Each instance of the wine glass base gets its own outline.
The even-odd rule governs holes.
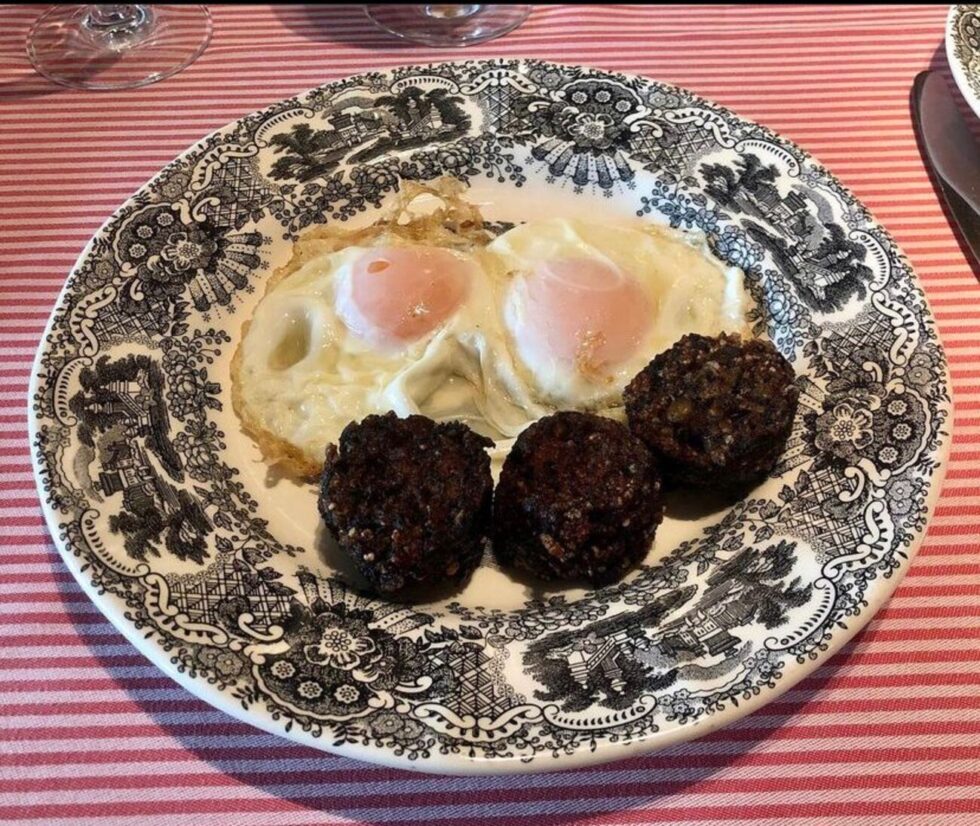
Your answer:
[[[420,44],[441,47],[466,46],[486,41],[506,34],[521,25],[527,18],[530,12],[530,5],[465,4],[451,5],[419,4],[368,4],[363,7],[367,15],[376,25],[393,35]]]
[[[210,41],[212,30],[211,15],[205,7],[197,5],[135,5],[133,19],[124,25],[109,27],[91,25],[91,6],[79,5],[53,6],[35,22],[28,36],[27,53],[32,65],[41,75],[54,82],[68,87],[106,90],[132,88],[148,85],[178,73],[201,56]]]

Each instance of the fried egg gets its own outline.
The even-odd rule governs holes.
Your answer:
[[[439,421],[460,420],[497,442],[491,456],[500,462],[513,439],[532,422],[558,409],[583,409],[618,416],[624,387],[652,358],[687,333],[747,332],[745,316],[750,305],[741,271],[714,259],[702,237],[638,222],[597,223],[565,219],[531,220],[492,239],[475,209],[458,198],[458,189],[447,186],[429,190],[450,206],[432,217],[398,220],[398,210],[366,230],[319,229],[298,241],[289,265],[277,273],[246,326],[232,365],[232,396],[236,412],[269,461],[296,475],[312,477],[321,469],[325,450],[349,422],[391,409],[403,417],[418,412]]]
[[[491,242],[487,250],[500,261],[510,283],[503,299],[503,318],[516,356],[541,400],[561,407],[600,408],[617,403],[626,384],[657,354],[688,333],[712,335],[722,332],[748,333],[745,317],[751,300],[745,290],[741,269],[725,265],[711,254],[702,236],[644,224],[606,224],[559,218],[522,224]]]
[[[402,416],[420,412],[437,420],[457,419],[498,441],[514,437],[533,419],[545,414],[507,359],[503,328],[496,312],[503,286],[494,263],[481,248],[464,252],[423,245],[401,243],[366,247],[356,246],[312,256],[303,265],[273,286],[256,308],[239,347],[233,385],[237,409],[252,430],[273,437],[268,440],[292,447],[278,452],[299,463],[301,472],[313,474],[322,462],[325,445],[336,441],[343,427],[372,413],[393,410]]]

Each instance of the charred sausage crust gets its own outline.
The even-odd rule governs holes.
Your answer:
[[[478,564],[490,535],[493,485],[487,448],[494,444],[459,422],[439,423],[418,414],[403,419],[391,413],[369,416],[344,428],[338,444],[327,447],[319,500],[320,515],[338,543],[377,592],[392,595],[408,587],[464,580]]]
[[[624,390],[624,402],[630,429],[646,443],[661,462],[666,479],[684,484],[732,490],[762,480],[777,463],[791,430],[799,398],[793,368],[771,343],[759,340],[743,341],[739,336],[723,334],[713,338],[690,333],[651,361]]]
[[[505,461],[495,495],[494,518],[494,550],[502,565],[515,566],[546,580],[585,579],[597,586],[617,580],[647,553],[663,515],[660,478],[653,457],[643,443],[618,422],[588,413],[561,412],[540,419],[521,433]]]

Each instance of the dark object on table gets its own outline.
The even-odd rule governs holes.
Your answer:
[[[641,438],[661,461],[665,477],[673,482],[731,491],[759,481],[775,466],[791,430],[798,401],[794,370],[771,343],[724,334],[714,338],[689,333],[668,350],[658,355],[625,389],[624,399],[630,429]]]
[[[374,589],[383,594],[394,594],[410,586],[438,584],[465,579],[476,566],[489,539],[493,486],[487,449],[493,443],[458,422],[439,424],[419,414],[403,418],[389,413],[369,416],[344,428],[337,446],[328,446],[319,499],[319,511],[342,550],[346,552]]]
[[[663,515],[660,476],[649,450],[620,423],[588,413],[560,412],[537,421],[520,434],[505,462],[497,488],[494,509],[494,549],[502,565],[515,566],[546,580],[585,579],[598,586],[616,580],[646,555]]]
[[[947,83],[938,72],[923,72],[916,76],[913,87],[912,102],[913,119],[919,133],[923,153],[937,175],[937,182],[951,213],[976,260],[980,264],[980,158],[980,150],[950,93]]]

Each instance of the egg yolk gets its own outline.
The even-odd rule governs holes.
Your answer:
[[[537,266],[526,281],[528,305],[524,335],[530,338],[532,345],[540,348],[557,360],[576,365],[583,374],[597,372],[625,361],[637,350],[651,323],[652,311],[649,299],[639,283],[611,264],[590,258],[572,258],[547,261]]]
[[[469,285],[469,267],[451,252],[439,248],[410,246],[372,249],[358,258],[352,267],[351,298],[360,316],[358,327],[363,326],[367,328],[353,330],[366,338],[375,336],[404,343],[418,339],[444,322],[462,303]]]

